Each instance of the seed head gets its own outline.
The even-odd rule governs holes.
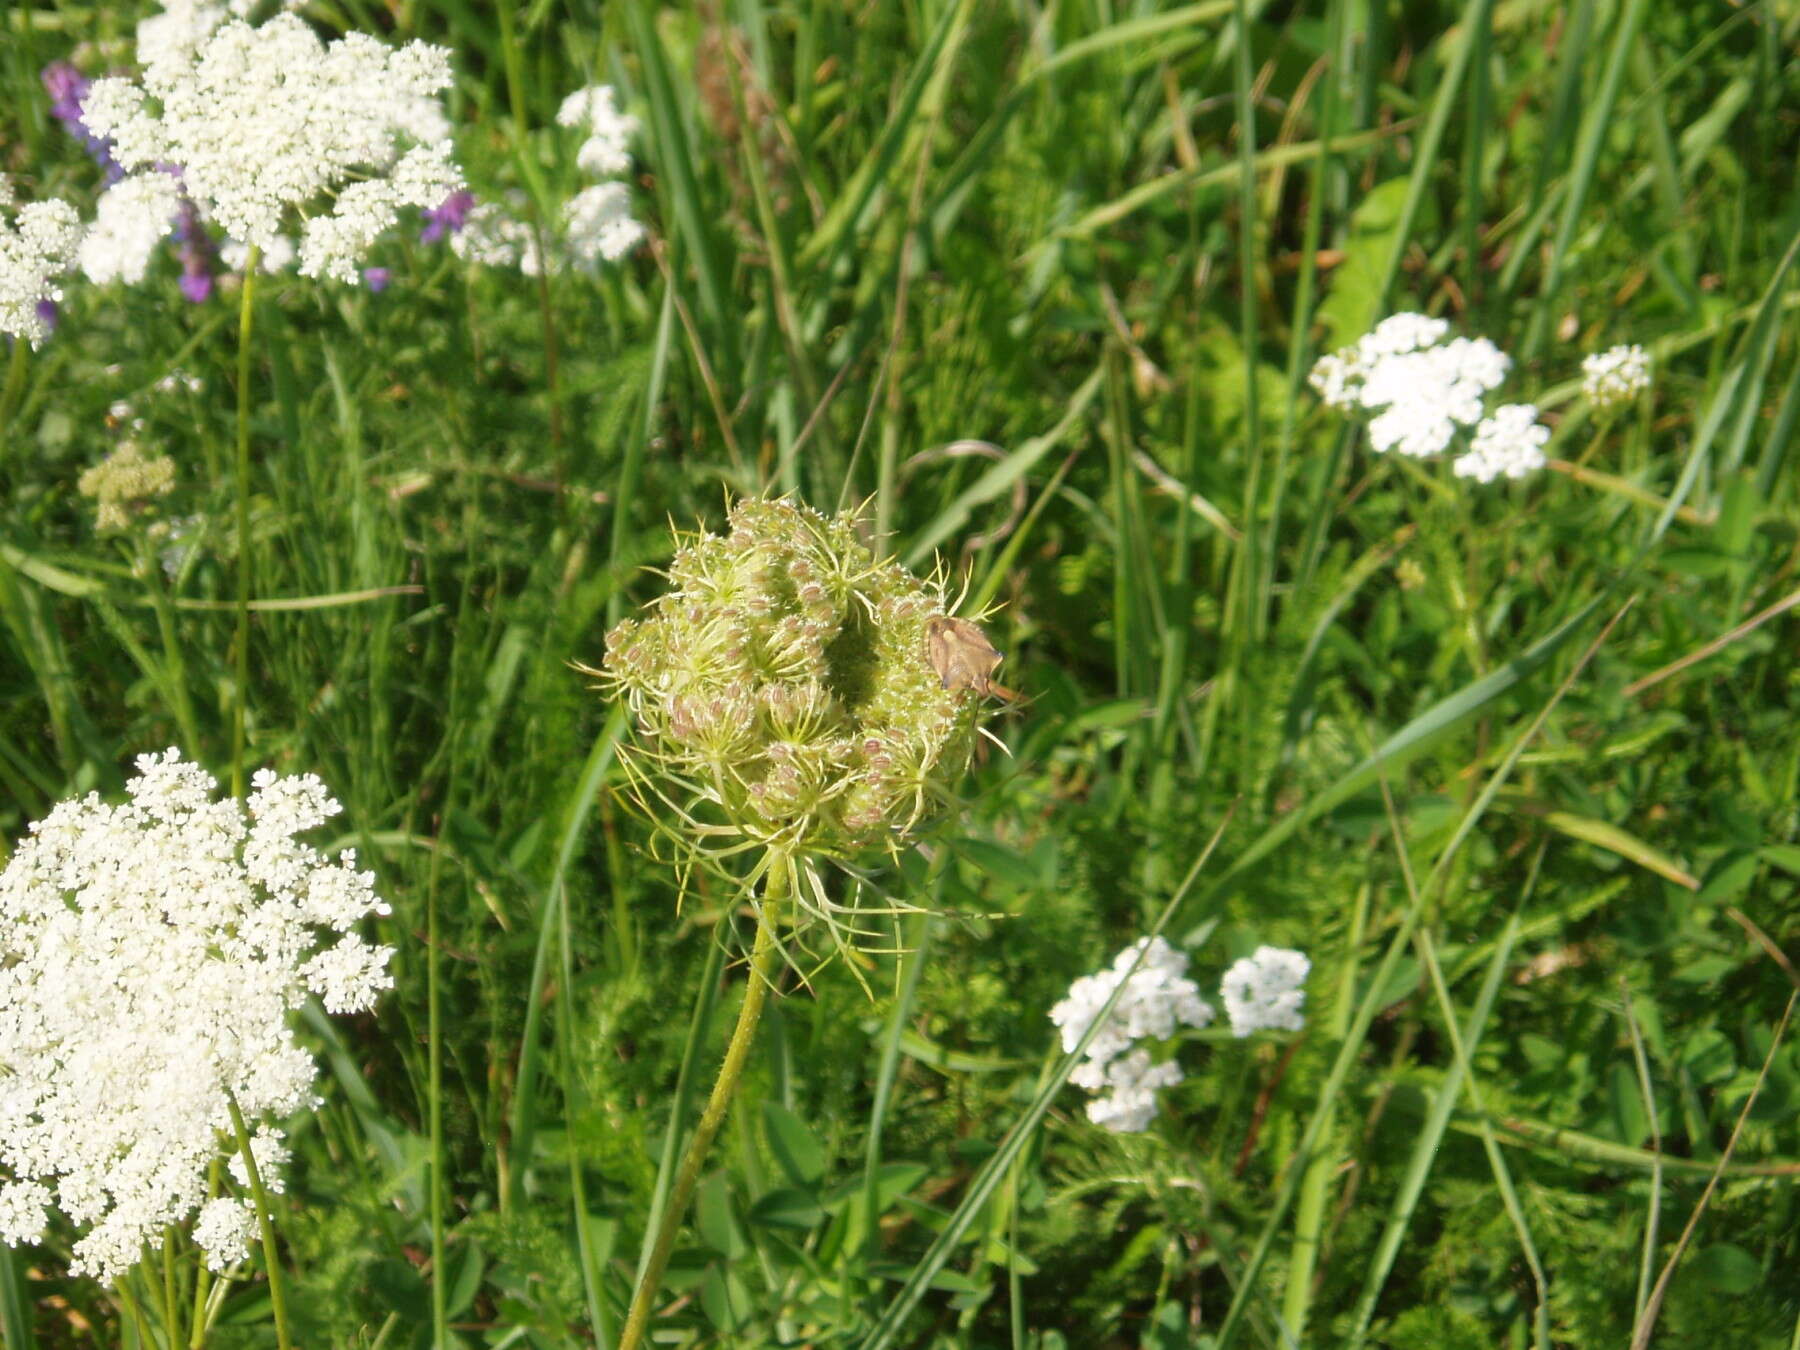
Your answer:
[[[787,499],[743,498],[731,508],[725,533],[684,539],[669,566],[670,588],[640,620],[626,620],[609,633],[602,677],[631,710],[637,728],[639,778],[703,837],[733,837],[790,854],[847,857],[873,849],[897,850],[955,798],[956,785],[967,770],[984,702],[975,689],[946,689],[927,659],[926,620],[945,613],[943,586],[878,557],[859,539],[854,514],[828,517]]]

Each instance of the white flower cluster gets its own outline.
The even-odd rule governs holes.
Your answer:
[[[1141,939],[1119,954],[1108,970],[1076,979],[1065,998],[1052,1007],[1049,1019],[1060,1028],[1064,1053],[1073,1053],[1116,990],[1122,989],[1110,1015],[1095,1033],[1069,1081],[1099,1095],[1087,1105],[1088,1119],[1115,1133],[1141,1133],[1156,1116],[1158,1089],[1178,1085],[1184,1076],[1176,1061],[1153,1062],[1148,1049],[1135,1043],[1144,1038],[1167,1039],[1181,1026],[1205,1028],[1215,1013],[1186,974],[1188,957],[1158,937]],[[1299,1031],[1303,1026],[1304,983],[1311,964],[1299,951],[1260,946],[1252,956],[1232,964],[1221,982],[1220,995],[1236,1037],[1262,1030]]]
[[[530,225],[497,202],[481,202],[470,208],[460,228],[450,235],[450,246],[456,255],[478,266],[491,267],[517,267],[525,276],[536,277],[544,272],[544,260],[536,236]]]
[[[1093,1092],[1108,1094],[1088,1104],[1088,1118],[1116,1132],[1137,1132],[1146,1128],[1156,1113],[1156,1090],[1181,1082],[1182,1073],[1173,1062],[1153,1066],[1148,1051],[1133,1044],[1142,1038],[1167,1039],[1181,1025],[1200,1028],[1210,1024],[1215,1010],[1200,996],[1197,984],[1185,977],[1188,956],[1159,937],[1142,939],[1120,953],[1108,970],[1076,979],[1065,998],[1052,1007],[1049,1019],[1060,1028],[1064,1052],[1073,1052],[1114,993],[1124,985],[1110,1014],[1089,1042],[1084,1062],[1071,1073],[1070,1081]]]
[[[1449,450],[1461,432],[1473,427],[1473,447],[1452,465],[1456,474],[1487,482],[1498,476],[1520,477],[1546,463],[1541,451],[1550,431],[1536,424],[1537,410],[1532,404],[1511,404],[1487,416],[1485,398],[1503,382],[1511,366],[1510,358],[1487,338],[1456,338],[1446,341],[1447,322],[1411,312],[1389,316],[1353,345],[1319,359],[1308,379],[1328,407],[1371,414],[1368,430],[1371,447],[1380,454],[1390,451],[1417,458],[1435,457]]]
[[[36,346],[49,334],[47,310],[63,297],[53,280],[70,268],[83,233],[76,209],[64,201],[54,199],[31,203],[17,209],[10,223],[0,218],[0,332]],[[10,183],[0,174],[0,213],[11,212],[16,201]]]
[[[1498,408],[1477,426],[1468,452],[1455,460],[1452,467],[1456,475],[1487,483],[1500,476],[1517,479],[1543,467],[1547,461],[1542,449],[1550,437],[1550,429],[1537,422],[1537,408],[1528,404],[1508,404]]]
[[[1304,983],[1311,967],[1308,958],[1299,951],[1265,946],[1259,946],[1253,955],[1235,962],[1222,978],[1220,993],[1235,1036],[1244,1037],[1261,1030],[1300,1031],[1303,1027]]]
[[[185,3],[166,11],[147,43],[140,32],[141,82],[117,77],[97,80],[81,105],[88,129],[114,141],[113,156],[129,170],[162,164],[177,167],[184,190],[204,215],[245,244],[274,250],[293,211],[307,210],[300,246],[301,273],[355,282],[355,263],[405,206],[434,207],[462,185],[438,99],[452,79],[447,50],[415,41],[393,50],[365,33],[323,43],[301,19],[283,12],[259,27],[240,21],[218,23],[217,6]]]
[[[180,188],[174,176],[154,169],[125,177],[108,188],[99,199],[95,219],[79,246],[78,261],[83,274],[97,285],[117,280],[134,285],[143,281],[158,243],[172,231],[180,205]]]
[[[639,120],[619,110],[612,86],[598,85],[578,90],[565,98],[556,117],[560,125],[585,129],[589,134],[577,153],[578,166],[586,173],[603,180],[580,191],[564,205],[563,233],[568,254],[577,265],[592,268],[602,260],[612,262],[624,257],[646,235],[643,225],[632,217],[628,185],[618,179],[630,170],[629,141],[639,131]]]
[[[589,134],[577,153],[577,162],[582,171],[598,178],[611,178],[625,174],[630,168],[629,140],[639,131],[639,120],[617,108],[615,91],[609,85],[596,85],[576,91],[565,98],[557,114],[557,121],[562,126],[584,128]]]
[[[629,186],[618,178],[630,169],[629,140],[639,131],[639,120],[619,110],[614,89],[602,84],[580,89],[565,98],[556,117],[560,125],[584,129],[588,134],[577,154],[578,166],[586,173],[606,180],[584,188],[564,204],[559,241],[552,241],[548,262],[532,228],[513,211],[489,201],[473,206],[450,239],[456,254],[477,265],[516,267],[528,277],[559,270],[565,263],[590,268],[622,258],[645,237],[645,227],[632,216]]]
[[[1630,402],[1649,386],[1651,372],[1650,357],[1643,347],[1635,344],[1615,346],[1605,351],[1588,355],[1582,361],[1582,390],[1586,398],[1598,408],[1609,408]]]
[[[0,874],[0,1164],[15,1179],[0,1188],[0,1238],[10,1243],[40,1240],[52,1202],[85,1233],[74,1245],[71,1271],[111,1282],[162,1240],[162,1229],[200,1214],[193,1234],[216,1267],[243,1258],[250,1228],[243,1200],[209,1195],[208,1166],[232,1144],[228,1097],[253,1121],[311,1107],[316,1065],[288,1029],[288,1014],[313,992],[335,1013],[364,1009],[392,982],[385,968],[392,949],[368,945],[351,927],[367,914],[388,912],[349,850],[333,861],[295,838],[341,810],[316,777],[257,773],[248,801],[214,800],[216,781],[172,751],[139,757],[126,804],[108,805],[96,794],[59,804],[31,830]],[[251,1144],[266,1183],[277,1188],[286,1152],[279,1132],[264,1129]]]

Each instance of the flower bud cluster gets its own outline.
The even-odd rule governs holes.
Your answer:
[[[846,854],[873,846],[894,849],[948,801],[969,763],[983,700],[973,689],[947,689],[927,658],[926,621],[946,610],[942,588],[878,557],[858,538],[854,516],[827,517],[787,499],[743,498],[730,509],[727,533],[690,538],[679,547],[668,572],[672,586],[643,621],[624,621],[608,635],[603,674],[634,715],[644,750],[671,788],[664,800],[733,834],[793,853]]]
[[[1072,1054],[1118,990],[1118,998],[1087,1044],[1084,1061],[1071,1072],[1068,1081],[1098,1095],[1087,1104],[1088,1119],[1115,1133],[1141,1133],[1156,1116],[1158,1090],[1179,1085],[1184,1076],[1176,1060],[1153,1061],[1144,1039],[1168,1040],[1179,1027],[1205,1028],[1216,1013],[1186,973],[1189,957],[1159,937],[1141,939],[1118,954],[1109,969],[1077,979],[1048,1015],[1060,1031],[1063,1050]],[[1221,982],[1220,995],[1236,1036],[1243,1037],[1262,1029],[1297,1031],[1303,1027],[1304,982],[1311,965],[1301,952],[1264,946],[1231,966]]]
[[[234,1149],[231,1099],[251,1122],[312,1107],[315,1064],[288,1027],[288,1014],[315,993],[334,1014],[367,1009],[388,985],[389,948],[367,944],[353,929],[366,914],[388,912],[349,850],[332,860],[296,839],[340,810],[316,777],[256,773],[248,800],[214,800],[215,780],[172,750],[139,757],[126,804],[110,806],[96,794],[60,803],[32,829],[0,873],[0,1166],[13,1179],[0,1186],[0,1240],[15,1243],[41,1240],[52,1204],[85,1233],[74,1244],[71,1272],[113,1281],[163,1240],[164,1229],[197,1216],[194,1235],[216,1268],[242,1258],[250,1227],[242,1198],[212,1193],[213,1163]],[[264,1128],[251,1143],[266,1185],[277,1190],[286,1151],[279,1132]]]
[[[174,487],[176,462],[169,456],[148,454],[138,441],[128,439],[123,441],[99,464],[84,471],[77,483],[79,494],[95,499],[97,530],[102,533],[126,530],[152,499],[167,495]]]
[[[1649,386],[1651,374],[1650,356],[1644,348],[1635,344],[1614,346],[1606,351],[1588,354],[1582,361],[1582,390],[1587,399],[1598,408],[1607,409],[1629,403]]]

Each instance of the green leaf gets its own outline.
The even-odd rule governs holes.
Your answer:
[[[1729,1295],[1746,1295],[1762,1286],[1764,1275],[1762,1266],[1751,1253],[1732,1243],[1716,1243],[1695,1253],[1687,1264],[1687,1273],[1716,1292]]]
[[[823,1178],[826,1168],[826,1155],[809,1128],[793,1113],[774,1100],[764,1100],[763,1105],[764,1123],[770,1149],[783,1173],[797,1187],[810,1188]]]
[[[752,1223],[770,1227],[810,1230],[824,1219],[826,1212],[815,1193],[806,1189],[787,1187],[767,1192],[752,1205],[748,1217]]]
[[[1760,865],[1759,853],[1747,851],[1733,851],[1709,868],[1704,884],[1699,891],[1695,901],[1701,904],[1716,904],[1733,899],[1749,888],[1756,875]]]

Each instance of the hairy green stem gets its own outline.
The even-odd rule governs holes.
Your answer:
[[[268,1198],[253,1152],[251,1141],[241,1110],[235,1098],[228,1091],[227,1101],[240,1154],[245,1163],[259,1226],[279,1350],[292,1350],[287,1318],[284,1277],[282,1273]]]
[[[251,347],[253,328],[255,282],[261,263],[260,249],[252,244],[245,262],[240,299],[237,364],[237,393],[235,467],[237,556],[236,628],[235,632],[231,778],[233,795],[242,798],[245,787],[246,725],[248,678],[249,608],[251,554],[250,543],[250,459],[249,446]]]
[[[617,1350],[639,1350],[646,1337],[652,1306],[668,1263],[682,1219],[696,1187],[702,1167],[736,1093],[780,954],[774,937],[781,907],[789,891],[788,860],[779,856],[772,859],[764,881],[757,928],[743,1003],[710,1096],[684,1155],[660,1223],[650,1241],[650,1255],[633,1296]]]

